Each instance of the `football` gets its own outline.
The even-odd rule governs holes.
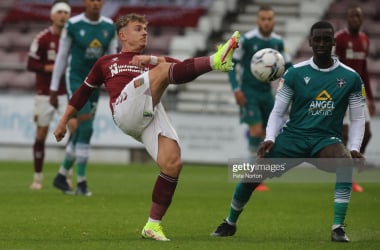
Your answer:
[[[263,82],[270,82],[276,80],[282,76],[285,70],[285,61],[283,57],[280,52],[274,49],[269,48],[265,48],[258,51],[252,56],[250,67],[251,71],[255,78]]]

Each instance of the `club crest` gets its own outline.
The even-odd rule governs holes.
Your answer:
[[[346,83],[346,81],[342,78],[338,78],[336,81],[337,86],[340,88],[342,88]]]

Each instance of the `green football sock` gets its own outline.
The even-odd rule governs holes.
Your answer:
[[[86,175],[86,168],[89,156],[90,145],[87,143],[80,143],[78,142],[76,146],[76,150],[77,170],[77,178],[84,180]]]
[[[261,137],[249,136],[249,148],[250,152],[252,152],[256,153],[259,146],[262,141],[262,138]]]
[[[336,183],[335,189],[334,202],[334,225],[344,225],[346,215],[351,194],[352,184],[353,183]]]
[[[65,155],[65,157],[63,161],[62,165],[66,170],[70,170],[73,165],[73,164],[75,161],[75,157],[72,157],[68,155]]]
[[[71,169],[75,161],[75,149],[77,133],[74,133],[74,134],[70,136],[70,139],[66,147],[65,151],[66,151],[64,159],[62,163],[63,168],[68,171],[69,170]]]
[[[236,223],[244,207],[249,200],[254,189],[258,184],[259,183],[245,183],[239,182],[236,187],[235,190],[232,201],[231,200],[231,205],[227,219],[228,221],[232,223]]]

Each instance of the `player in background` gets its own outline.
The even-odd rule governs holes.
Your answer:
[[[27,69],[36,73],[34,105],[34,121],[36,125],[36,135],[33,147],[34,169],[34,174],[33,181],[30,187],[31,189],[38,190],[42,188],[43,170],[45,151],[45,144],[50,123],[52,122],[55,111],[62,115],[67,103],[66,90],[63,77],[60,79],[57,94],[58,101],[56,108],[49,103],[49,88],[53,69],[59,45],[59,40],[61,32],[66,22],[70,16],[71,8],[67,1],[61,0],[57,0],[52,3],[50,14],[52,22],[51,26],[41,31],[32,41],[29,51],[27,63]]]
[[[370,83],[370,79],[367,67],[367,59],[369,52],[369,39],[367,35],[361,31],[361,28],[363,20],[363,16],[362,9],[358,6],[350,6],[347,10],[346,17],[347,27],[341,30],[336,33],[336,40],[335,53],[339,58],[340,61],[357,71],[364,83],[367,99],[367,107],[365,111],[366,122],[365,125],[365,131],[362,145],[361,146],[360,151],[363,155],[372,136],[370,124],[370,117],[374,116],[376,112],[375,102]],[[350,143],[348,136],[349,124],[348,111],[344,120],[343,131],[343,140],[346,145]],[[362,192],[363,189],[357,182],[353,181],[353,192]]]
[[[83,81],[97,59],[106,54],[116,53],[118,47],[114,24],[111,19],[101,15],[101,10],[104,4],[104,0],[83,0],[85,12],[70,18],[67,22],[62,32],[57,58],[57,62],[54,67],[50,88],[51,92],[51,102],[54,107],[57,103],[57,93],[60,79],[64,73],[65,69],[67,95],[70,98]],[[93,131],[93,123],[97,104],[101,90],[97,90],[92,95],[84,106],[76,115],[77,124],[77,128],[71,136],[67,145],[64,159],[54,180],[53,185],[67,194],[74,194],[66,179],[67,176],[75,161],[77,166],[77,186],[76,195],[91,196],[92,193],[89,191],[86,178],[86,169],[89,156],[90,146],[90,141]]]
[[[260,81],[254,77],[250,70],[251,60],[252,56],[259,50],[266,48],[272,48],[280,52],[283,56],[285,60],[287,69],[291,64],[290,57],[285,51],[284,43],[282,37],[273,31],[275,24],[275,14],[271,6],[267,5],[263,5],[259,7],[256,21],[257,27],[243,35],[238,49],[234,52],[233,60],[235,64],[233,70],[229,72],[229,79],[236,101],[240,108],[240,122],[248,124],[248,129],[247,133],[250,155],[255,156],[258,148],[265,136],[265,129],[269,115],[274,103],[274,97],[272,91],[271,83]],[[270,189],[262,183],[257,189],[259,191],[266,191]]]
[[[123,48],[120,53],[101,57],[93,67],[84,82],[71,98],[64,114],[60,120],[54,133],[58,141],[64,137],[68,120],[77,113],[94,92],[104,84],[110,98],[109,104],[115,123],[122,132],[143,143],[148,152],[158,165],[160,172],[155,183],[152,194],[152,203],[148,220],[142,231],[142,237],[162,241],[169,241],[162,230],[161,221],[172,200],[177,184],[182,165],[177,134],[172,125],[160,100],[169,84],[179,84],[189,82],[201,75],[214,70],[227,71],[232,69],[232,55],[238,44],[240,35],[237,31],[223,46],[219,46],[217,52],[211,56],[188,59],[182,62],[170,57],[143,55],[142,53],[147,45],[148,34],[147,29],[148,23],[144,15],[130,14],[119,18],[116,24],[117,32]]]
[[[336,172],[336,181],[334,195],[334,216],[331,234],[331,240],[337,242],[350,242],[344,230],[346,214],[351,195],[352,185],[352,167],[345,164],[337,166],[338,161],[345,163],[351,162],[350,158],[363,158],[360,149],[363,137],[365,120],[364,115],[365,99],[363,95],[363,84],[359,74],[339,61],[337,57],[332,56],[332,49],[335,44],[334,29],[330,22],[320,21],[313,24],[310,30],[309,44],[313,51],[313,58],[296,64],[287,70],[280,82],[273,109],[270,115],[266,129],[266,137],[258,150],[257,158],[265,158],[274,160],[278,158],[295,160],[300,157],[303,162],[307,158],[314,163],[329,157],[328,165],[319,166],[317,167]],[[260,181],[253,181],[247,182],[240,182],[233,196],[229,215],[225,221],[217,227],[211,236],[231,236],[235,234],[237,220]],[[352,128],[349,135],[351,139],[348,150],[343,144],[342,135],[343,118],[349,106],[350,120]],[[284,169],[274,172],[264,171],[265,177],[270,178],[281,175],[295,166],[283,161]],[[282,121],[290,106],[289,119],[282,131],[278,133],[282,125]],[[295,212],[300,211],[296,207]]]

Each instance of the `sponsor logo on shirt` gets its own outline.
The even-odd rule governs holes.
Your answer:
[[[315,98],[310,104],[309,109],[309,115],[316,116],[331,116],[335,108],[335,104],[331,96],[326,90],[322,90]]]

